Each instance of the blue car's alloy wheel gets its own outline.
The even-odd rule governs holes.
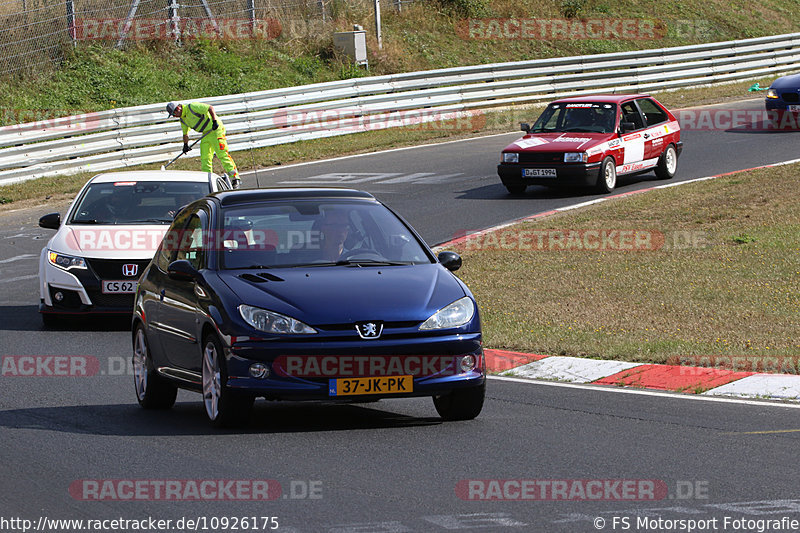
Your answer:
[[[134,346],[132,362],[134,375],[134,383],[138,402],[142,407],[150,409],[169,409],[174,405],[177,394],[177,388],[158,376],[152,365],[149,349],[143,326],[139,324],[134,331],[134,336],[133,340]]]
[[[225,385],[227,378],[222,360],[222,348],[218,339],[214,335],[209,335],[204,339],[202,358],[202,391],[204,404],[207,416],[213,425],[220,427],[232,427],[241,425],[247,422],[254,401],[254,397],[232,391]]]

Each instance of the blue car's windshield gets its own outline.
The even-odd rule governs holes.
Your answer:
[[[435,262],[410,230],[390,211],[379,203],[336,200],[304,200],[281,203],[229,207],[223,211],[220,254],[222,269],[272,268],[279,267],[347,265],[358,266],[383,266],[428,263]]]

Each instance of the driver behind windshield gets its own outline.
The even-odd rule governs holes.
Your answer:
[[[97,220],[98,222],[115,223],[125,222],[135,206],[135,200],[133,187],[127,186],[115,186],[112,190],[110,197],[101,197],[89,207],[89,218]]]
[[[320,225],[320,242],[322,258],[328,261],[338,261],[344,249],[344,245],[349,233],[349,217],[347,211],[337,210],[326,210],[323,215],[322,221]]]

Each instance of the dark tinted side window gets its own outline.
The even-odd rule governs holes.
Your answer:
[[[181,246],[184,233],[185,234],[187,222],[192,214],[195,210],[184,209],[176,217],[173,223],[165,234],[161,244],[155,255],[155,263],[158,268],[166,272],[170,263],[175,260],[176,253]]]
[[[155,255],[155,263],[158,268],[163,271],[166,272],[171,261],[173,255],[173,251],[169,247],[164,245],[164,240],[159,247]]]
[[[205,251],[203,247],[203,236],[205,228],[200,217],[196,214],[192,214],[188,223],[184,229],[180,246],[176,255],[176,260],[186,260],[190,262],[194,268],[198,270],[205,267]]]
[[[635,125],[635,129],[639,129],[644,127],[644,124],[638,109],[633,101],[627,102],[621,105],[622,117],[622,122],[630,122]]]
[[[646,126],[652,126],[668,121],[668,114],[654,102],[650,99],[645,98],[643,99],[639,99],[637,102],[641,111],[645,117]]]

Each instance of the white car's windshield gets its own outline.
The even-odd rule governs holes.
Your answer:
[[[275,205],[232,207],[224,211],[223,224],[224,243],[221,250],[223,269],[235,269],[306,266],[355,265],[407,265],[433,262],[415,235],[387,208],[377,203],[305,200]]]
[[[559,132],[610,133],[616,131],[616,105],[608,103],[556,103],[548,106],[531,128],[531,133]]]
[[[74,210],[68,223],[73,224],[99,224],[104,225],[127,224],[170,224],[180,208],[209,193],[211,188],[207,182],[188,182],[118,181],[120,182],[92,183],[87,187]]]

